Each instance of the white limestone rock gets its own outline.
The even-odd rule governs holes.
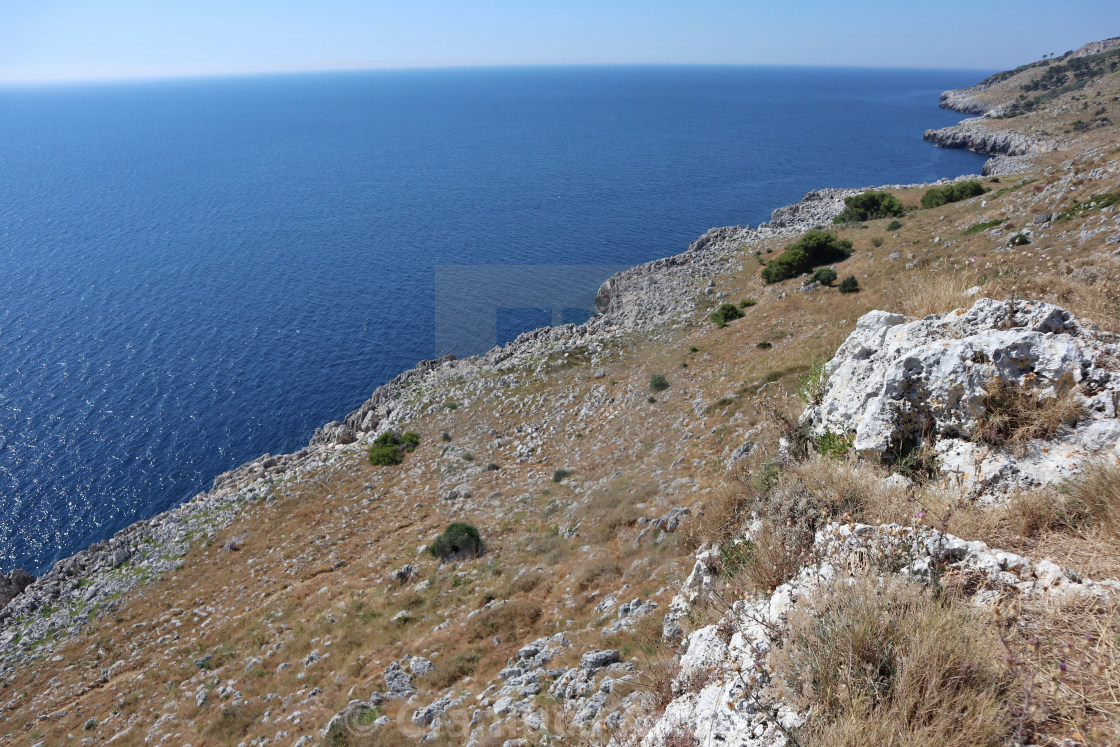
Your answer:
[[[826,367],[828,378],[821,403],[807,408],[800,421],[818,435],[826,431],[854,434],[854,448],[863,455],[888,459],[918,442],[935,449],[942,472],[973,493],[1000,494],[1012,488],[1050,484],[1074,473],[1091,458],[1120,459],[1120,377],[1114,373],[1120,356],[1120,340],[1081,323],[1070,312],[1050,304],[1026,301],[1006,302],[981,298],[970,308],[908,322],[903,316],[878,310],[866,314]],[[974,440],[983,414],[987,383],[997,378],[1048,397],[1072,390],[1084,405],[1084,416],[1058,433],[1052,441],[1029,444],[1025,453],[1002,451]]]

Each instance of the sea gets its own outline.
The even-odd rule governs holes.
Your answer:
[[[813,188],[930,181],[979,171],[984,159],[974,153],[938,149],[920,139],[923,129],[954,124],[961,116],[937,108],[940,91],[974,84],[990,71],[760,67],[622,66],[363,71],[0,88],[0,572],[17,566],[38,574],[59,559],[207,490],[216,475],[265,453],[291,452],[305,445],[317,426],[345,415],[396,374],[452,345],[461,353],[480,352],[537,326],[587,319],[596,288],[613,270],[680,252],[711,226],[758,223]],[[437,317],[458,312],[457,290],[494,294],[489,339],[439,341]],[[520,269],[549,278],[551,266],[585,271],[556,271],[564,302],[508,292]]]

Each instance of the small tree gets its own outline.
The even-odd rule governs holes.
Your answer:
[[[796,242],[786,247],[785,251],[762,269],[762,278],[767,284],[775,283],[805,273],[817,266],[843,260],[850,256],[852,249],[852,241],[845,239],[841,239],[826,231],[814,229],[809,231]]]
[[[712,314],[710,315],[710,319],[719,327],[725,327],[728,322],[744,317],[744,313],[737,307],[730,303],[724,303]]]
[[[838,287],[839,292],[846,294],[859,292],[860,289],[858,281],[855,276],[848,276],[842,280]]]
[[[879,218],[905,215],[905,209],[901,201],[889,193],[880,191],[871,191],[844,198],[845,208],[839,215],[835,217],[833,222],[837,224],[849,222],[862,222]]]
[[[660,392],[669,388],[670,386],[669,382],[663,374],[653,374],[650,378],[649,388],[651,392]]]

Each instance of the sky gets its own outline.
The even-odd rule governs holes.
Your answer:
[[[747,64],[1004,69],[1120,33],[1120,0],[945,0],[917,3],[906,0],[579,0],[69,0],[0,0],[0,83],[14,83],[369,68],[562,64]]]

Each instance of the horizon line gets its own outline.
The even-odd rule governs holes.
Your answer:
[[[632,67],[738,67],[871,70],[912,70],[978,72],[988,72],[994,68],[949,67],[913,65],[888,66],[884,65],[805,64],[743,62],[524,62],[520,63],[452,63],[396,64],[365,66],[329,66],[321,67],[195,71],[129,74],[77,77],[39,77],[6,79],[0,74],[0,88],[163,82],[279,76],[284,75],[310,75],[328,73],[346,73],[510,69]]]

